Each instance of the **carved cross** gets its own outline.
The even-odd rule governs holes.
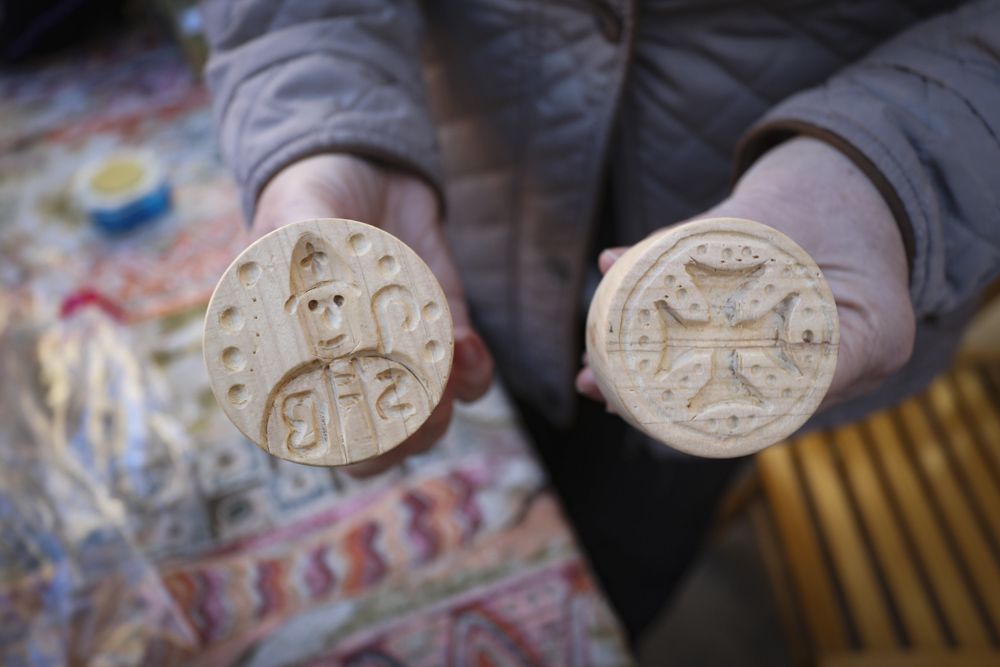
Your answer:
[[[687,316],[671,304],[669,294],[655,302],[664,332],[664,345],[657,370],[663,380],[672,381],[674,372],[689,365],[699,350],[711,353],[708,378],[689,401],[687,406],[695,415],[713,406],[725,403],[748,403],[756,408],[764,405],[767,399],[759,387],[744,372],[740,349],[755,348],[767,355],[783,373],[801,375],[802,371],[788,352],[787,319],[798,298],[798,293],[789,293],[768,310],[754,314],[746,312],[752,295],[761,291],[758,286],[766,268],[766,264],[730,269],[710,267],[693,259],[684,266],[693,284],[708,305],[707,312],[688,310]]]

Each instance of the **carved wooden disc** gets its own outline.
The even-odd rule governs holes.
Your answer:
[[[678,450],[704,457],[732,457],[756,452],[794,433],[815,411],[826,394],[835,370],[840,337],[835,301],[817,265],[802,248],[780,232],[753,221],[726,218],[694,221],[663,230],[633,247],[618,260],[600,284],[588,313],[587,353],[598,384],[612,408],[635,427]]]
[[[216,288],[206,313],[204,351],[212,389],[227,415],[246,436],[275,456],[312,465],[341,465],[367,459],[391,449],[417,430],[440,400],[450,372],[454,347],[452,322],[445,295],[428,267],[411,249],[390,234],[361,222],[339,219],[317,219],[290,224],[264,236],[245,250],[228,268]]]

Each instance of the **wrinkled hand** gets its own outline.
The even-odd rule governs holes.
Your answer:
[[[451,419],[453,399],[468,402],[481,397],[491,385],[493,371],[493,360],[482,339],[472,328],[462,284],[441,227],[438,201],[430,187],[418,177],[376,165],[366,160],[348,155],[333,154],[311,157],[292,164],[277,174],[261,192],[251,230],[252,237],[257,238],[288,223],[310,218],[347,218],[367,223],[389,232],[411,247],[428,265],[439,281],[447,298],[454,326],[455,352],[452,372],[441,401],[422,426],[403,443],[379,457],[348,466],[347,470],[356,476],[367,476],[383,471],[410,455],[425,451],[443,435]]]
[[[837,304],[841,336],[837,368],[822,408],[864,394],[902,366],[911,356],[915,331],[915,320],[909,295],[907,259],[899,229],[882,196],[861,171],[836,149],[818,140],[799,138],[783,143],[760,158],[742,178],[730,198],[696,218],[731,217],[756,220],[783,232],[808,252],[823,272]],[[603,401],[590,369],[586,365],[577,378],[577,390],[595,400]],[[600,270],[605,273],[627,248],[606,249],[599,258]]]

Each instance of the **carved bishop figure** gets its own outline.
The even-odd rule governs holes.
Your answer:
[[[227,413],[244,432],[272,454],[295,461],[324,465],[339,465],[363,460],[387,451],[416,431],[439,400],[451,366],[452,333],[443,294],[427,267],[408,247],[384,232],[351,220],[319,220],[289,225],[259,240],[237,259],[220,282],[206,316],[206,357],[214,390]],[[226,342],[243,343],[226,348]]]

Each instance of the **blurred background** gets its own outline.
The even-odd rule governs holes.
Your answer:
[[[217,154],[207,94],[199,78],[206,54],[195,3],[76,0],[61,2],[0,2],[0,510],[0,654],[3,664],[191,664],[620,665],[632,662],[623,633],[577,545],[501,387],[459,413],[442,445],[387,474],[362,483],[332,470],[299,466],[269,457],[239,435],[214,403],[201,358],[202,316],[216,279],[247,242],[236,191]],[[954,369],[922,395],[865,422],[777,446],[749,461],[718,515],[712,539],[675,599],[637,649],[641,665],[1000,665],[1000,302],[995,288],[985,300]]]

